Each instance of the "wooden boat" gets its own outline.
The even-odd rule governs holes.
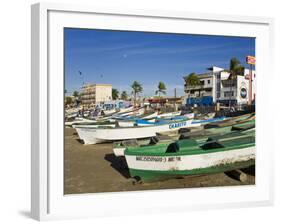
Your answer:
[[[219,172],[223,172],[235,169],[247,167],[255,163],[255,138],[254,133],[249,133],[245,134],[241,134],[237,136],[232,136],[212,138],[200,145],[196,140],[192,139],[179,140],[172,143],[166,143],[142,147],[128,147],[124,153],[131,177],[142,181],[147,182],[171,178],[179,176],[189,175],[206,174]]]
[[[173,141],[178,140],[178,137],[173,137],[162,135],[164,136],[156,136],[144,139],[135,139],[125,140],[118,142],[114,142],[113,147],[113,151],[115,155],[115,156],[120,157],[118,156],[123,156],[125,155],[124,152],[128,147],[141,147],[149,145],[153,145],[157,144],[170,142],[171,143]]]
[[[173,134],[168,135],[170,134],[164,132],[162,133],[157,133],[157,136],[151,138],[138,140],[136,139],[129,140],[125,140],[120,142],[115,142],[113,145],[113,151],[116,157],[117,156],[124,156],[124,152],[127,147],[140,147],[142,146],[159,144],[164,142],[168,142],[172,143],[172,141],[186,139],[194,139],[198,141],[196,142],[202,142],[207,141],[208,138],[216,136],[222,136],[222,135],[226,136],[226,134],[232,133],[232,134],[236,132],[236,134],[245,133],[254,130],[255,126],[255,121],[250,121],[232,126],[231,126],[219,128],[205,129],[197,131]]]
[[[170,130],[176,130],[181,128],[188,127],[191,125],[192,120],[185,120],[177,121],[169,123],[157,124],[157,125],[138,127],[140,126],[132,127],[123,127],[109,128],[111,127],[103,128],[94,128],[86,126],[81,128],[77,126],[76,130],[78,134],[80,139],[84,141],[84,144],[93,144],[110,141],[115,141],[129,139],[135,139],[146,138],[150,137],[155,136],[157,132],[164,132]]]
[[[116,121],[119,127],[125,127],[142,126],[148,126],[155,125],[155,121],[156,122],[154,118],[146,120],[144,119],[136,119],[124,120],[120,120]]]
[[[112,128],[116,127],[116,123],[114,122],[96,122],[98,123],[88,124],[82,124],[72,125],[72,128],[82,128],[86,127],[97,128],[105,128],[112,127]]]
[[[80,127],[78,128],[89,127],[93,128],[112,127],[130,127],[137,126],[154,125],[155,119],[150,119],[151,115],[156,115],[157,113],[158,112],[154,112],[149,114],[141,116],[142,117],[147,120],[138,119],[131,117],[133,118],[124,118],[121,120],[116,120],[106,119],[97,121],[95,120],[83,119],[82,121],[78,122],[68,122],[67,125],[74,127],[72,128]]]
[[[220,122],[221,122],[227,119],[226,117],[216,117],[218,118],[213,118],[202,120],[193,120],[190,126],[188,127],[191,128],[196,128],[202,125],[204,125],[215,122],[215,123]],[[165,118],[157,121],[160,122],[164,122],[180,120],[185,118],[185,116],[179,116],[171,118]]]
[[[115,114],[117,115],[112,117],[115,118],[113,117],[117,118],[120,118],[128,116],[139,116],[143,114],[144,114],[145,110],[142,106],[141,108],[138,108],[123,112]]]
[[[131,117],[123,117],[115,120],[117,121],[119,126],[122,127],[128,127],[138,125],[138,121],[144,120],[152,122],[155,122],[155,117],[157,116],[158,112],[150,112],[152,113],[144,114],[139,116]]]
[[[181,111],[174,111],[176,112],[163,113],[158,115],[157,118],[164,118],[177,116],[181,115]]]
[[[119,114],[128,112],[133,110],[134,107],[132,106],[125,108],[120,108],[118,112]]]
[[[196,128],[184,128],[177,131],[171,131],[167,132],[157,133],[157,136],[164,136],[162,135],[171,136],[178,136],[180,140],[181,139],[192,138],[200,136],[204,137],[205,136],[222,135],[230,132],[234,130],[238,130],[243,131],[255,128],[255,120],[244,120],[246,121],[241,121],[237,123],[229,123],[229,125],[225,126],[209,128],[204,128],[204,127],[200,129]]]
[[[129,106],[131,107],[123,108],[115,108],[108,110],[102,110],[102,114],[103,112],[105,116],[109,115],[118,114],[126,113],[132,111],[134,109],[133,106]]]
[[[251,120],[255,120],[255,114],[246,114],[244,115],[243,115],[235,117],[229,117],[228,119],[224,119],[226,120],[222,122],[218,121],[220,122],[215,122],[205,125],[205,128],[212,128],[219,127],[223,127],[231,125],[234,125],[240,122],[248,121]]]
[[[67,121],[66,120],[65,125],[71,127],[72,125],[87,124],[93,124],[97,123],[97,121],[92,119],[86,118],[82,118],[84,117],[78,118],[78,117],[76,118],[72,121]]]

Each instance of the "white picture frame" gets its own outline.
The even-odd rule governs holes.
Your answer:
[[[269,134],[265,135],[262,130],[267,130],[270,126],[272,119],[266,108],[271,105],[267,98],[267,91],[270,87],[270,83],[265,74],[270,72],[272,80],[274,76],[270,64],[273,59],[273,19],[269,18],[184,12],[179,12],[98,8],[90,6],[39,3],[32,6],[32,129],[32,164],[31,175],[32,179],[31,188],[32,195],[31,202],[31,211],[32,217],[38,220],[44,220],[68,218],[94,217],[161,212],[173,212],[200,209],[270,205],[273,203],[273,146]],[[102,193],[65,196],[63,192],[63,132],[63,97],[63,42],[62,33],[63,27],[97,28],[126,30],[205,34],[213,35],[248,36],[256,38],[257,74],[257,87],[258,91],[256,109],[257,119],[256,124],[257,128],[256,137],[257,141],[256,176],[256,184],[252,186],[245,186],[233,187],[167,190],[134,192]]]

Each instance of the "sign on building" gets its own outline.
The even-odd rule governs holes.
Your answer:
[[[255,57],[253,56],[247,56],[246,59],[246,63],[251,65],[255,65]]]

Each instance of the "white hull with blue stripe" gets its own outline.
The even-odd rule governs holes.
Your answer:
[[[139,127],[141,126],[132,127],[100,128],[85,127],[81,128],[75,128],[78,134],[80,139],[84,141],[84,144],[94,144],[104,142],[113,141],[117,141],[129,139],[138,139],[151,137],[156,136],[156,133],[166,132],[168,131],[177,130],[181,128],[186,128],[191,126],[192,120],[180,120],[182,121],[177,121],[163,124],[148,126]]]

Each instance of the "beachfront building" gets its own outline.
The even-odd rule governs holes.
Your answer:
[[[185,96],[182,104],[193,105],[195,104],[210,105],[218,102],[225,105],[237,105],[248,104],[250,98],[250,94],[252,95],[251,100],[254,101],[256,94],[256,75],[254,69],[252,72],[252,87],[250,91],[249,79],[250,73],[249,69],[244,69],[244,75],[238,75],[236,78],[232,79],[230,73],[227,71],[225,69],[213,66],[214,67],[207,68],[208,72],[198,75],[200,81],[200,85],[192,86],[185,84],[184,88],[185,92]]]
[[[81,96],[82,105],[85,106],[92,107],[90,106],[95,106],[104,102],[112,100],[112,85],[110,84],[87,84],[82,87]]]

